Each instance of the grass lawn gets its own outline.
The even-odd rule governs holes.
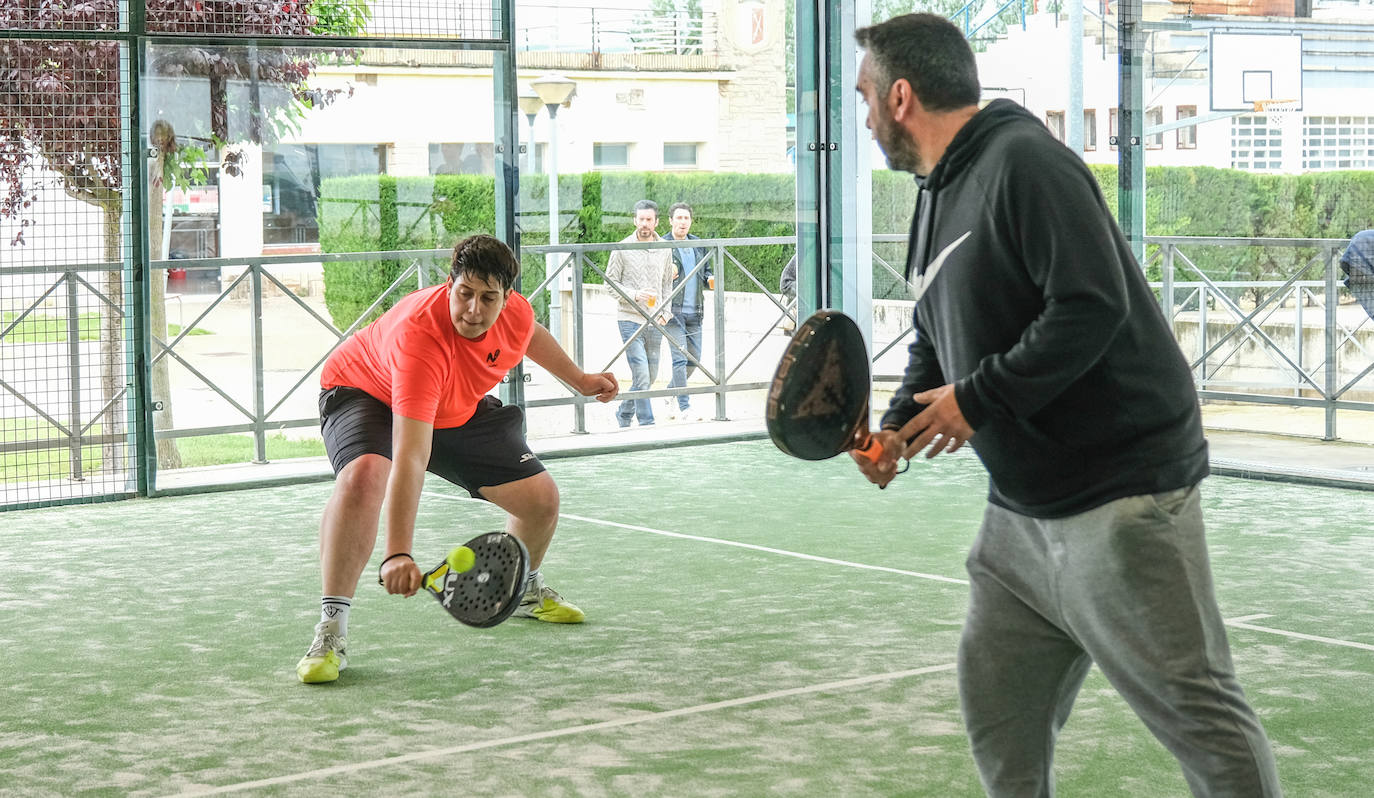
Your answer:
[[[25,418],[0,418],[0,443],[46,442],[52,445],[48,448],[0,453],[0,482],[24,482],[43,481],[70,477],[70,450],[65,444],[66,436],[50,424],[39,419]],[[222,434],[176,440],[183,467],[199,467],[252,461],[255,445],[251,436],[244,434]],[[323,441],[316,439],[297,440],[279,433],[267,436],[266,447],[268,460],[274,460],[325,455]],[[86,445],[81,448],[83,474],[96,473],[104,464],[101,445]],[[91,436],[101,436],[103,427],[96,424],[86,433]]]
[[[222,434],[202,437],[178,439],[177,444],[183,467],[199,467],[232,463],[248,462],[252,460],[254,443],[251,436],[240,434]],[[321,439],[290,439],[279,433],[267,437],[266,446],[267,459],[274,460],[325,455],[325,449]]]
[[[63,343],[67,341],[67,316],[61,316],[30,314],[12,329],[8,329],[19,314],[11,312],[0,312],[0,333],[4,333],[0,339],[0,343]],[[98,340],[100,336],[101,314],[91,312],[79,314],[77,324],[79,339],[83,341]]]

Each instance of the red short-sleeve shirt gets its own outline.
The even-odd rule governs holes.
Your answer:
[[[378,319],[349,338],[328,359],[320,376],[323,390],[342,385],[358,388],[387,404],[396,414],[443,428],[459,427],[471,418],[478,403],[524,357],[533,334],[534,314],[528,300],[513,290],[495,324],[476,340],[462,337],[454,328],[449,312],[449,295],[445,284],[410,293]]]

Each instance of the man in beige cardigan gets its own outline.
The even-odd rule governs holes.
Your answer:
[[[662,332],[647,321],[651,315],[662,326],[672,317],[667,301],[672,292],[673,268],[670,248],[618,250],[611,253],[606,272],[607,278],[635,302],[618,295],[617,321],[632,377],[631,392],[648,390],[656,376],[662,345]],[[653,201],[645,199],[635,204],[635,232],[621,243],[642,243],[660,240],[657,233],[658,207]],[[637,416],[640,427],[655,424],[649,398],[633,398],[621,402],[617,415],[619,426],[625,429]]]

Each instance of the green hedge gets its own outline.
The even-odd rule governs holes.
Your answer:
[[[1146,170],[1146,230],[1149,235],[1260,237],[1347,238],[1359,230],[1374,228],[1374,171],[1352,171],[1279,176],[1205,167],[1151,167]],[[633,232],[633,205],[643,197],[660,205],[660,230],[666,232],[668,206],[682,200],[694,206],[693,233],[707,239],[794,235],[795,189],[792,174],[594,172],[559,176],[560,240],[565,243],[597,243],[621,240]],[[490,176],[445,175],[430,177],[363,176],[326,179],[322,182],[319,225],[324,252],[444,248],[465,235],[495,230],[495,186]],[[380,260],[325,265],[325,302],[336,324],[346,328],[399,275],[405,264]],[[1216,247],[1187,252],[1211,276],[1238,280],[1284,274],[1313,254],[1302,250]],[[917,188],[910,175],[882,170],[873,172],[873,231],[880,233],[907,233]],[[548,178],[535,174],[522,182],[519,203],[523,245],[547,244]],[[793,249],[789,244],[731,250],[730,254],[772,290]],[[1117,211],[1116,167],[1090,165],[1114,215]],[[522,290],[529,294],[546,273],[542,258],[525,256]],[[874,296],[905,296],[902,285],[881,269],[875,269]],[[874,252],[900,271],[905,254],[905,244],[876,244]],[[727,291],[758,290],[728,261],[724,272]],[[588,266],[582,278],[588,283],[601,283],[600,275]],[[596,253],[592,260],[603,268],[608,254]],[[1158,278],[1158,266],[1149,268],[1151,278]]]

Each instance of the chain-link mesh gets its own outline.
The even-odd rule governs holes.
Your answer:
[[[125,188],[128,155],[122,118],[128,113],[119,80],[128,73],[128,49],[112,41],[0,40],[0,73],[7,76],[0,90],[0,507],[94,498],[127,492],[130,484],[128,318],[130,243]]]
[[[73,32],[98,31],[114,31],[119,29],[121,18],[128,19],[124,2],[115,0],[85,0],[81,2],[59,3],[52,0],[0,0],[0,30],[8,29],[25,31],[54,30]]]
[[[488,0],[317,0],[313,3],[290,0],[266,4],[256,0],[147,0],[147,29],[149,33],[195,36],[277,36],[411,38],[488,40],[500,38],[500,2]]]

